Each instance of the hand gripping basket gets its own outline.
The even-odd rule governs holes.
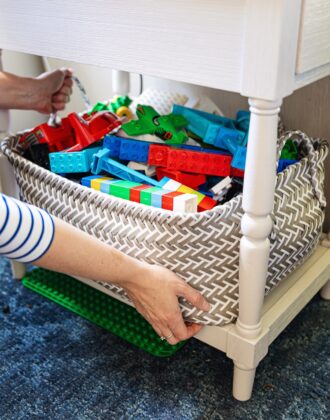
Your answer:
[[[184,317],[189,320],[209,325],[223,325],[234,320],[238,313],[238,274],[240,231],[240,222],[242,215],[242,195],[237,196],[225,204],[203,213],[181,214],[150,207],[109,196],[85,187],[54,174],[28,161],[21,156],[18,141],[19,135],[5,139],[1,145],[1,149],[13,166],[22,197],[26,201],[42,208],[93,236],[132,256],[150,263],[164,265],[175,272],[204,295],[212,305],[212,310],[206,314],[197,310],[184,301],[181,301]],[[266,294],[309,256],[318,243],[324,218],[325,199],[323,191],[324,175],[324,163],[328,150],[327,142],[320,140],[312,140],[299,131],[286,133],[279,141],[279,151],[287,138],[293,139],[298,146],[302,159],[279,174],[277,178],[273,216],[274,226],[270,236],[271,246],[270,261],[265,292]],[[109,284],[101,283],[104,290],[109,289],[127,299],[123,290]]]

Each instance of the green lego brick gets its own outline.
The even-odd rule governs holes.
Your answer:
[[[118,182],[110,185],[110,195],[122,198],[128,200],[130,199],[130,192],[131,188],[141,185],[141,184],[129,181],[120,181]]]
[[[158,187],[153,187],[145,190],[141,190],[140,195],[140,203],[151,206],[152,194],[152,193],[163,189]]]
[[[286,141],[285,145],[282,150],[280,159],[295,160],[299,159],[298,158],[298,149],[295,143],[290,139]]]
[[[173,346],[162,340],[154,331],[151,326],[134,308],[107,295],[77,280],[66,275],[38,268],[31,271],[22,280],[24,286],[42,295],[118,336],[136,346],[155,356],[162,357],[170,356],[179,350],[186,342],[181,342]]]

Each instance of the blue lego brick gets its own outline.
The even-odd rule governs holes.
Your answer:
[[[278,165],[277,171],[278,173],[283,171],[289,166],[298,162],[298,160],[280,159]]]
[[[124,139],[124,137],[121,141],[119,156],[120,159],[123,160],[139,162],[146,163],[148,162],[148,158],[150,143],[142,141],[130,139]]]
[[[234,155],[233,158],[231,165],[234,168],[242,170],[245,170],[246,159],[247,149],[246,147],[238,146]]]
[[[247,133],[249,129],[250,121],[250,112],[245,110],[239,110],[236,115],[236,124],[237,128]]]
[[[162,196],[165,194],[169,193],[171,191],[162,189],[161,190],[153,192],[151,198],[151,204],[153,207],[162,208]]]
[[[220,148],[227,149],[224,139],[227,139],[241,145],[246,137],[246,133],[240,130],[235,126],[236,121],[228,118],[207,113],[203,111],[188,108],[178,105],[173,105],[173,113],[176,114],[183,115],[189,122],[187,129],[191,131],[203,139],[204,143],[208,143]]]
[[[244,141],[245,137],[247,137],[246,133],[244,133],[236,129],[229,128],[225,127],[220,127],[216,135],[216,139],[211,139],[209,142],[207,138],[203,138],[206,143],[211,143],[213,146],[224,149],[231,151],[229,152],[234,155],[237,147],[242,145]]]
[[[122,138],[117,136],[111,135],[106,135],[104,138],[103,143],[103,147],[108,149],[110,152],[110,153],[109,157],[114,158],[119,158],[120,148]]]
[[[129,181],[141,183],[145,183],[150,185],[159,186],[159,182],[158,181],[146,176],[139,172],[129,168],[126,166],[114,160],[109,157],[111,152],[105,148],[101,150],[94,156],[92,164],[92,174],[98,174],[103,171],[107,172],[122,179]]]
[[[55,152],[49,154],[50,164],[51,171],[55,173],[61,173],[65,174],[70,173],[80,173],[89,172],[92,161],[94,154],[98,152],[102,148],[98,147],[87,149],[77,152]]]
[[[92,186],[91,185],[91,181],[94,179],[100,178],[100,176],[98,175],[94,175],[86,177],[85,177],[81,179],[81,185],[88,187]]]
[[[110,186],[116,183],[120,182],[120,180],[103,180],[100,186],[100,191],[105,193],[110,194]]]

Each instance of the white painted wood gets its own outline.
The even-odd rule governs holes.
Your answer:
[[[246,2],[245,27],[242,66],[242,82],[240,93],[245,96],[273,100],[286,96],[294,90],[294,76],[301,5],[301,0],[255,0]]]
[[[128,0],[124,3],[113,0],[100,0],[92,2],[88,0],[54,0],[50,2],[39,0],[0,0],[0,47],[42,55],[104,66],[111,68],[146,74],[230,90],[240,91],[242,43],[245,4],[246,0],[191,0],[160,0],[155,3],[148,0]]]
[[[303,0],[298,51],[296,69],[296,73],[303,73],[330,63],[330,4],[329,0]]]
[[[243,235],[240,246],[239,297],[239,317],[237,323],[237,328],[243,336],[254,337],[258,334],[261,328],[260,323],[260,316],[264,295],[264,290],[267,272],[270,245],[268,237],[272,227],[272,221],[270,215],[273,205],[276,171],[276,158],[277,126],[280,101],[269,102],[249,99],[251,115],[243,194],[243,208],[245,212],[242,219],[242,231]]]
[[[308,85],[316,81],[326,77],[330,75],[330,63],[329,63],[322,66],[315,68],[315,69],[298,74],[295,75],[295,89],[299,89],[300,88]]]
[[[252,392],[256,369],[246,369],[242,366],[237,363],[234,364],[233,387],[233,395],[237,400],[242,401],[246,401],[250,399]]]

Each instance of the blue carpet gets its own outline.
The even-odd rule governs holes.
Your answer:
[[[192,340],[170,359],[156,358],[128,344],[120,339],[25,288],[17,281],[12,279],[7,261],[0,258],[0,419],[164,419],[329,419],[327,412],[329,373],[329,362],[327,358],[329,304],[315,297],[271,347],[268,355],[261,363],[258,369],[253,397],[249,402],[241,403],[234,400],[231,395],[232,363],[222,353],[196,340]]]

